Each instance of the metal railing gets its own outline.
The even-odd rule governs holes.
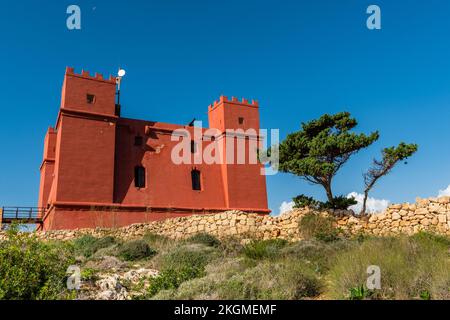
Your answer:
[[[42,218],[45,213],[45,208],[31,207],[2,207],[1,217],[2,223],[10,223],[14,221],[30,223],[42,223]]]

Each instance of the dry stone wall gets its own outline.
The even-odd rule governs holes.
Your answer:
[[[143,224],[138,224],[116,229],[98,229],[62,230],[35,233],[40,238],[46,240],[68,240],[87,234],[99,237],[109,235],[124,239],[138,238],[149,232],[160,234],[175,239],[181,239],[189,237],[197,233],[206,232],[221,238],[232,236],[248,239],[265,239],[280,238],[290,240],[298,240],[302,238],[298,227],[298,223],[302,216],[313,211],[305,208],[294,210],[277,217],[254,214],[237,211],[229,211],[212,215],[198,215],[175,218]],[[354,216],[352,211],[339,210],[332,212],[313,212],[317,214],[335,217],[335,223],[342,231],[348,234],[358,234],[363,233],[383,236],[401,234],[412,234],[421,231],[428,231],[450,236],[450,197],[442,197],[440,198],[418,199],[415,204],[398,204],[392,205],[382,213],[365,217]],[[5,237],[4,233],[0,233],[0,239]]]

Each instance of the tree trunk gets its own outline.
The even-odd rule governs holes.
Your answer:
[[[326,191],[326,194],[329,202],[331,202],[333,200],[333,196],[331,188],[331,181],[328,181],[323,184],[325,185],[323,185]]]
[[[361,216],[366,214],[366,204],[368,196],[368,191],[370,191],[366,189],[364,193],[364,197],[362,205],[362,210],[361,208],[360,214]]]

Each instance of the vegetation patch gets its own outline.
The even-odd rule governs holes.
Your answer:
[[[142,240],[132,240],[134,241],[129,241],[122,244],[118,249],[117,253],[120,258],[126,261],[133,261],[142,259],[150,257],[156,254],[156,250],[152,249],[147,243],[146,241]]]
[[[318,214],[312,213],[308,213],[302,217],[302,218],[299,222],[299,226],[301,235],[306,239],[315,239],[320,240],[326,242],[330,242],[335,241],[339,239],[339,230],[335,227],[335,223],[333,217],[325,217]]]
[[[330,295],[334,298],[341,298],[369,297],[379,299],[419,299],[425,297],[433,299],[450,299],[450,260],[448,254],[449,247],[442,244],[442,240],[437,240],[433,236],[421,235],[420,236],[387,238],[375,238],[366,240],[359,245],[339,255],[331,269],[329,276],[331,284],[330,289]],[[368,276],[367,269],[371,265],[379,266],[381,273],[381,288],[369,293],[364,288]]]
[[[205,245],[213,247],[217,247],[220,245],[220,241],[215,237],[214,236],[207,233],[198,233],[194,235],[187,239],[187,242],[204,244]]]
[[[71,294],[67,291],[65,285],[67,267],[74,263],[73,253],[73,249],[69,244],[60,242],[49,242],[45,243],[39,240],[33,235],[25,233],[19,233],[17,227],[13,226],[9,228],[7,235],[8,239],[4,241],[0,242],[0,299],[12,299],[16,300],[21,299],[27,300],[34,299],[61,299],[70,298]]]
[[[73,244],[76,254],[83,256],[88,258],[95,254],[98,250],[109,247],[117,243],[117,241],[114,237],[108,236],[100,238],[97,238],[90,235],[84,235],[81,237],[73,240]]]
[[[251,259],[257,259],[274,258],[280,253],[280,249],[286,246],[288,242],[283,239],[271,239],[269,240],[253,240],[243,248],[243,252],[245,256]]]

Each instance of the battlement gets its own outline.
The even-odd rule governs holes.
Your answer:
[[[243,97],[241,101],[239,101],[239,99],[235,97],[231,97],[231,99],[230,99],[226,96],[220,96],[219,100],[214,101],[212,104],[208,106],[208,110],[210,111],[212,110],[219,105],[225,103],[233,104],[257,108],[259,107],[258,101],[254,100],[249,101],[248,99],[244,98]]]
[[[68,76],[73,76],[91,80],[101,81],[104,82],[114,84],[116,83],[116,79],[114,76],[110,75],[109,79],[105,79],[102,74],[98,73],[95,73],[95,76],[91,76],[88,70],[82,70],[80,74],[75,73],[74,68],[72,67],[66,67],[66,70],[65,75]]]

